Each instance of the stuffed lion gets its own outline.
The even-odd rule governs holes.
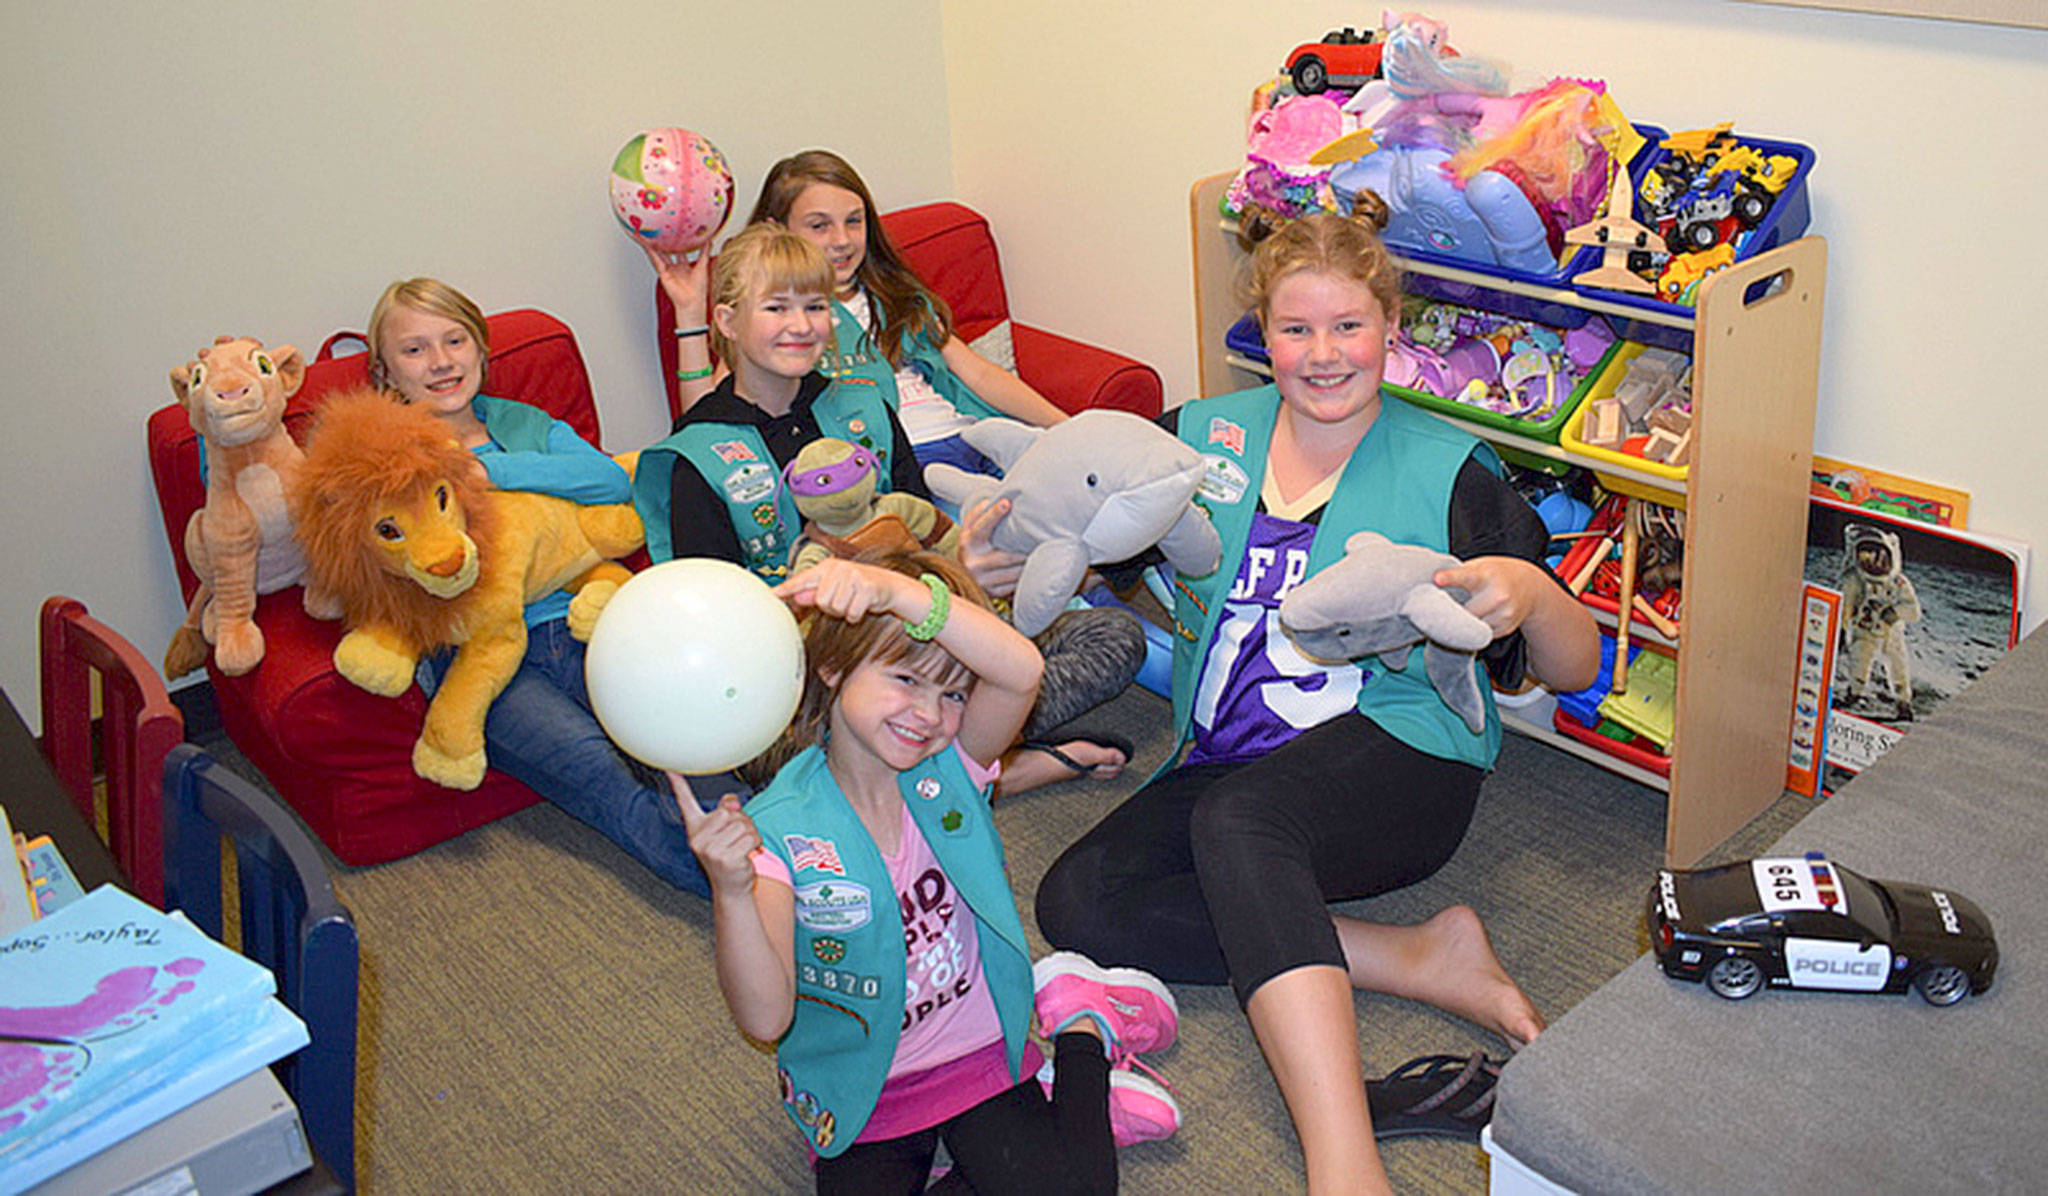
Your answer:
[[[340,599],[349,628],[334,651],[335,666],[350,681],[375,693],[396,697],[412,684],[419,657],[453,644],[457,654],[429,708],[412,757],[417,775],[452,789],[476,789],[487,768],[482,726],[489,706],[517,670],[526,651],[525,605],[560,588],[577,590],[570,612],[571,633],[586,639],[604,602],[630,574],[615,561],[643,545],[643,528],[631,504],[584,506],[541,494],[490,489],[474,455],[456,443],[435,416],[368,389],[337,394],[323,405],[307,438],[305,462],[287,495],[310,574]]]

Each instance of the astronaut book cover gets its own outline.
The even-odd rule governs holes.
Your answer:
[[[2029,556],[2027,545],[2004,538],[1938,526],[1817,497],[1810,501],[1804,574],[1809,590],[1834,594],[1832,652],[1818,652],[1811,643],[1800,646],[1802,670],[1814,656],[1833,665],[1825,686],[1801,684],[1799,701],[1822,697],[1827,711],[1819,747],[1825,760],[1819,787],[1829,792],[1880,757],[1920,720],[1983,673],[2018,641]]]

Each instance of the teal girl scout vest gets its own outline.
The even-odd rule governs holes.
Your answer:
[[[821,1156],[836,1156],[856,1139],[873,1110],[897,1048],[904,1011],[906,964],[902,912],[880,852],[830,774],[822,748],[814,746],[796,756],[746,808],[767,847],[789,866],[795,897],[796,1002],[792,1023],[777,1047],[782,1099],[790,1116]],[[1002,1028],[1011,1076],[1017,1079],[1034,998],[1028,950],[985,791],[975,784],[950,748],[898,776],[902,797],[952,885],[976,918],[982,969]]]
[[[900,409],[895,371],[849,309],[834,298],[833,303],[834,342],[821,363],[820,370],[835,381],[850,377],[868,382],[877,387],[892,410]],[[901,350],[906,364],[921,372],[937,393],[953,405],[958,412],[978,420],[1004,414],[984,402],[947,367],[940,352],[922,333],[904,337]],[[877,310],[872,294],[869,298],[871,315]]]
[[[674,558],[670,519],[671,475],[678,459],[685,461],[720,495],[741,546],[744,566],[772,584],[789,575],[789,557],[803,523],[774,459],[755,427],[746,424],[690,423],[642,452],[633,481],[633,500],[645,527],[649,554],[656,563]],[[811,409],[823,436],[840,438],[871,449],[881,463],[876,480],[878,492],[890,491],[889,455],[893,445],[890,420],[876,386],[834,383],[818,396]]]
[[[1475,456],[1497,474],[1501,468],[1490,446],[1382,391],[1380,413],[1346,465],[1314,535],[1308,567],[1310,577],[1343,555],[1345,539],[1358,530],[1375,530],[1394,540],[1448,552],[1448,510],[1456,479],[1466,459]],[[1276,386],[1268,386],[1188,403],[1179,414],[1178,435],[1205,457],[1209,471],[1196,498],[1217,528],[1228,565],[1203,578],[1176,581],[1172,711],[1180,739],[1189,737],[1195,683],[1247,545],[1280,400]],[[1356,708],[1395,737],[1425,753],[1490,769],[1502,734],[1489,687],[1481,676],[1486,712],[1484,732],[1476,735],[1436,695],[1415,653],[1399,671],[1373,660]]]

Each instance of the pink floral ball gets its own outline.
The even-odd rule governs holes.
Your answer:
[[[611,205],[616,217],[635,241],[669,253],[690,253],[710,243],[730,216],[734,192],[734,180],[723,154],[706,138],[682,127],[648,130],[631,138],[615,157],[610,176]]]

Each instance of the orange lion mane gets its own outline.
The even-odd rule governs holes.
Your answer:
[[[286,498],[311,575],[339,599],[348,626],[383,625],[405,637],[422,652],[455,642],[470,603],[489,588],[480,583],[451,599],[435,598],[406,577],[387,572],[373,540],[377,521],[390,509],[423,509],[433,502],[436,484],[447,483],[469,534],[477,543],[483,571],[492,569],[495,509],[473,453],[459,445],[437,417],[366,386],[335,393],[320,406],[305,443],[305,460]]]

